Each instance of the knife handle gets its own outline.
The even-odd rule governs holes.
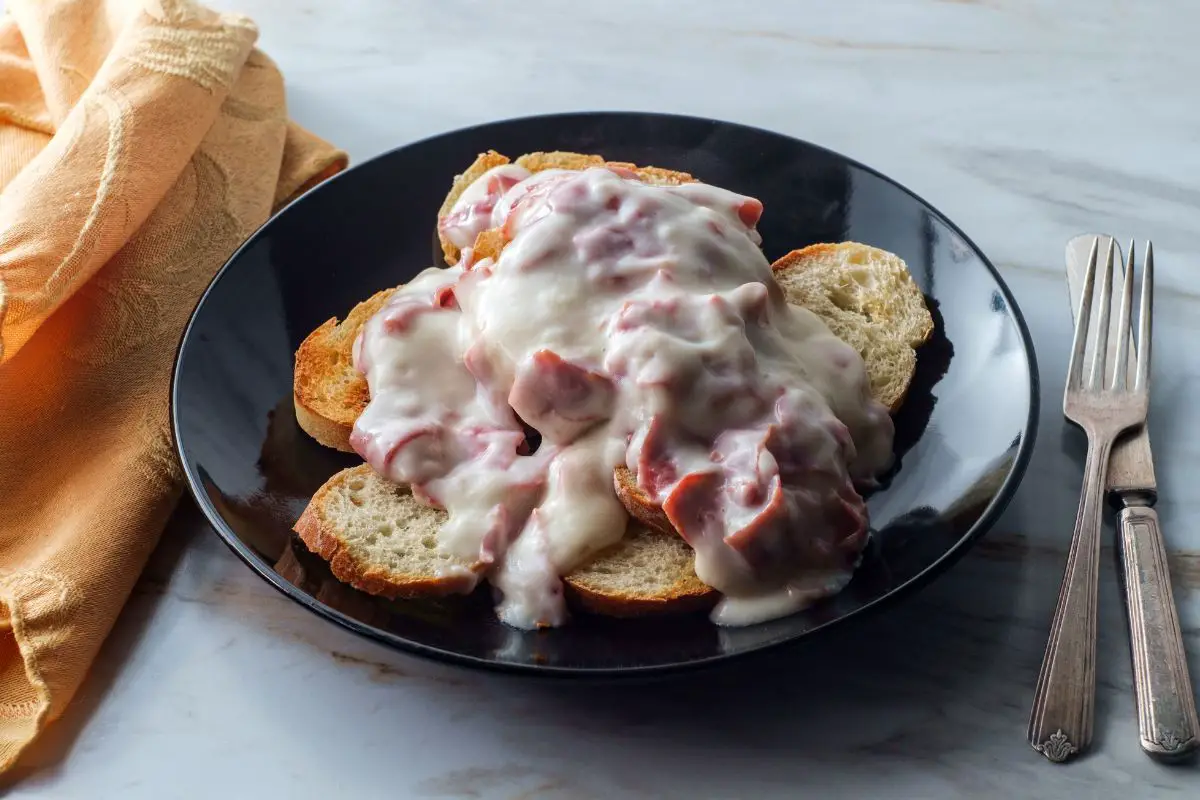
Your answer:
[[[1134,504],[1123,509],[1118,514],[1119,537],[1129,624],[1141,747],[1149,756],[1161,760],[1178,760],[1192,755],[1200,745],[1200,728],[1177,611],[1174,601],[1165,549],[1155,508]]]

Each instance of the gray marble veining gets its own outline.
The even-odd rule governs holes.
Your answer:
[[[293,117],[363,158],[451,127],[522,114],[588,108],[646,109],[716,116],[780,130],[837,149],[896,178],[946,212],[997,264],[1029,320],[1045,384],[1041,433],[1026,483],[997,528],[953,570],[895,610],[779,658],[707,678],[633,689],[550,687],[445,668],[398,655],[333,628],[276,594],[231,555],[187,504],[181,508],[76,703],[29,758],[13,796],[150,798],[227,796],[479,798],[992,797],[1167,797],[1200,795],[1200,769],[1154,765],[1138,751],[1128,648],[1110,548],[1103,557],[1095,754],[1067,767],[1050,766],[1024,743],[1024,728],[1077,504],[1083,438],[1064,426],[1058,406],[1071,332],[1062,262],[1064,241],[1089,229],[1155,240],[1158,284],[1152,433],[1162,495],[1160,509],[1193,675],[1200,675],[1200,518],[1187,496],[1200,466],[1200,436],[1191,399],[1200,391],[1200,294],[1193,281],[1200,255],[1200,107],[1191,100],[1200,70],[1200,9],[1185,4],[1082,0],[899,0],[891,2],[694,2],[526,3],[220,0],[259,21],[263,48],[284,68]]]

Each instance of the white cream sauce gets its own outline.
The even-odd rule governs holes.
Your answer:
[[[893,427],[886,409],[871,398],[862,359],[811,313],[787,304],[758,245],[759,201],[705,184],[653,187],[607,168],[536,173],[509,164],[487,172],[466,190],[440,228],[464,253],[458,267],[427,270],[402,289],[365,326],[356,347],[356,365],[367,377],[372,400],[356,425],[351,444],[377,471],[394,481],[413,484],[419,494],[450,512],[438,545],[477,564],[503,596],[497,612],[506,623],[523,628],[561,625],[567,618],[560,577],[623,535],[628,517],[613,491],[613,467],[626,464],[694,549],[697,575],[725,595],[713,616],[719,624],[748,624],[793,611],[846,585],[866,538],[866,507],[854,486],[877,475],[890,461]],[[470,248],[479,232],[501,227],[509,241],[497,259],[476,260]],[[522,420],[542,436],[537,452],[529,453]]]

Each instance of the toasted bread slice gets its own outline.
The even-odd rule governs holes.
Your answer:
[[[600,156],[562,151],[528,153],[519,157],[514,163],[532,173],[553,169],[572,170],[577,171],[599,166],[606,166],[631,172],[646,183],[654,185],[677,185],[696,181],[694,177],[687,173],[654,167],[641,167],[631,163],[607,161]],[[455,176],[452,186],[438,213],[439,222],[448,215],[467,187],[489,170],[511,162],[509,158],[494,151],[488,151],[478,155],[476,159],[462,174]],[[446,263],[451,266],[459,262],[460,249],[439,232],[438,236]],[[499,248],[493,234],[489,231],[479,235],[489,244],[484,249],[486,254],[497,255]]]
[[[308,549],[328,561],[334,577],[360,590],[393,599],[440,596],[471,589],[475,582],[473,575],[485,567],[444,553],[436,545],[436,534],[447,517],[444,511],[419,503],[408,488],[388,481],[364,464],[335,474],[315,495],[294,528]],[[578,606],[609,615],[634,616],[664,611],[698,608],[714,600],[714,591],[700,582],[691,566],[691,549],[676,536],[654,532],[632,522],[623,542],[598,554],[588,564],[563,579]]]
[[[293,396],[297,421],[302,429],[323,445],[346,452],[354,452],[348,441],[355,421],[369,402],[369,390],[365,379],[354,367],[352,355],[353,344],[362,325],[384,305],[394,289],[379,292],[355,306],[345,320],[339,323],[335,318],[328,320],[310,334],[302,343],[296,353],[293,383]]]
[[[407,598],[444,595],[469,590],[475,583],[473,575],[484,566],[457,558],[438,549],[436,535],[448,517],[445,512],[419,502],[408,487],[390,482],[364,464],[336,473],[316,493],[293,528],[309,550],[328,561],[334,577],[363,591],[389,598]]]
[[[899,409],[916,369],[916,349],[929,339],[933,331],[933,320],[922,295],[902,259],[886,251],[855,242],[816,244],[787,254],[773,264],[774,276],[784,289],[789,302],[809,309],[822,318],[834,334],[855,348],[864,359],[874,396],[894,412]]]
[[[632,520],[625,536],[619,543],[602,551],[590,562],[563,578],[568,597],[584,609],[607,616],[628,617],[667,613],[678,613],[709,608],[716,602],[718,593],[698,579],[694,571],[692,550],[673,530],[666,533],[646,527]]]

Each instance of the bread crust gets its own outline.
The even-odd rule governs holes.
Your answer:
[[[570,575],[563,579],[569,602],[578,607],[593,614],[624,619],[653,616],[682,614],[708,610],[715,606],[719,599],[719,593],[693,577],[694,583],[683,577],[667,591],[660,595],[649,596],[595,588]]]
[[[574,572],[563,579],[569,601],[574,605],[594,614],[618,618],[632,618],[689,613],[711,609],[719,601],[719,593],[701,582],[692,570],[689,574],[681,574],[674,584],[655,595],[638,594],[605,587],[597,587]]]
[[[339,324],[336,318],[329,319],[306,337],[296,352],[293,379],[293,399],[297,421],[302,429],[321,444],[345,452],[353,452],[349,439],[355,422],[369,401],[369,391],[365,378],[354,368],[352,354],[353,343],[362,324],[381,309],[393,292],[394,288],[381,291],[355,306],[345,320]]]

